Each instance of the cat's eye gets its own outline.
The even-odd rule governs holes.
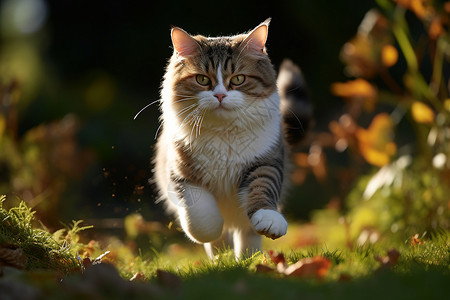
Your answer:
[[[238,86],[236,85],[240,85],[244,83],[245,79],[245,75],[237,75],[231,78],[231,82],[232,84]]]
[[[203,86],[206,86],[210,84],[210,80],[207,76],[203,75],[200,75],[200,74],[196,76],[196,79],[197,83]]]

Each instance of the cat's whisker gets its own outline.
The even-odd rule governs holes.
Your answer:
[[[188,111],[198,105],[195,103],[193,104],[192,104],[184,108],[177,113],[177,117],[179,117]]]
[[[145,106],[134,116],[133,120],[135,120],[139,115],[139,114],[152,105],[156,103],[161,101],[163,99],[160,99],[156,100]]]
[[[173,102],[174,103],[176,103],[190,100],[194,100],[197,98],[193,97],[187,97],[185,98],[181,98]]]
[[[286,107],[289,111],[290,112],[292,113],[298,122],[300,126],[301,127],[288,127],[291,129],[301,129],[303,133],[304,131],[305,133],[305,130],[298,116],[288,107]]]
[[[192,95],[188,95],[178,94],[174,94],[175,96],[184,97],[192,97]]]
[[[198,135],[200,135],[201,129],[202,124],[205,116],[206,115],[206,111],[208,110],[204,109],[202,115],[201,114],[201,119],[200,123],[198,127]]]
[[[203,109],[197,116],[197,119],[195,124],[194,124],[196,132],[195,138],[196,137],[200,136],[201,127],[206,110],[207,109]]]
[[[189,138],[189,147],[192,152],[192,139],[193,141],[192,136],[193,134],[195,129],[195,125],[196,121],[194,122],[194,126],[191,126],[191,130]],[[193,123],[191,122],[197,117],[198,119],[198,116],[197,115],[193,115],[193,116],[190,121],[189,123]]]
[[[159,126],[155,134],[154,139],[157,139],[158,135],[159,132],[162,127],[164,122],[162,121]]]
[[[179,130],[183,128],[188,124],[190,123],[192,118],[197,110],[197,108],[195,109],[188,114],[181,123],[178,129]],[[187,119],[187,123],[186,121]]]

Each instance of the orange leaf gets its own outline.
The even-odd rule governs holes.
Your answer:
[[[381,56],[382,62],[384,66],[389,67],[395,65],[398,59],[398,54],[397,50],[394,46],[390,45],[385,45],[382,49]]]
[[[334,95],[345,98],[374,98],[376,95],[376,91],[374,87],[367,81],[363,79],[359,78],[354,80],[343,83],[335,83],[331,85],[331,90]]]
[[[414,101],[411,107],[411,111],[413,119],[418,123],[430,124],[434,122],[435,114],[433,110],[430,107],[423,103],[418,101]]]
[[[268,253],[272,261],[277,265],[281,263],[281,264],[285,264],[286,263],[284,255],[282,253],[271,250],[269,250]]]
[[[397,148],[395,143],[390,140],[392,140],[394,123],[388,114],[382,113],[374,117],[368,129],[357,129],[356,136],[361,154],[368,163],[380,167],[385,165],[390,162],[390,157],[396,153]]]
[[[411,245],[415,245],[414,246],[423,244],[423,243],[419,238],[419,234],[415,234],[415,235],[411,237]]]
[[[344,83],[340,82],[334,83],[331,86],[331,92],[335,95],[346,99],[352,101],[358,100],[360,101],[364,101],[364,107],[366,111],[371,111],[374,109],[375,103],[378,97],[378,93],[376,88],[366,80],[359,78],[354,80],[348,81]]]
[[[304,278],[305,277],[315,277],[321,279],[327,274],[331,264],[330,260],[324,257],[320,256],[316,256],[312,258],[305,258],[292,265],[288,267],[284,270],[284,274],[288,276],[300,277]]]

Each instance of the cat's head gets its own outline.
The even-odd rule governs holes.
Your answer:
[[[268,101],[273,107],[273,101],[271,97],[276,91],[276,73],[267,54],[265,46],[268,33],[268,27],[270,18],[248,33],[234,36],[216,37],[192,36],[180,28],[176,27],[172,28],[171,35],[174,52],[169,64],[165,78],[164,87],[170,94],[171,107],[177,112],[177,118],[185,123],[197,126],[206,126],[216,120],[230,120],[238,118],[246,118],[261,121],[257,118],[267,118]]]

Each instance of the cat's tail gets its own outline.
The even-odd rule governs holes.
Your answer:
[[[307,133],[307,131],[311,124],[312,114],[312,108],[306,87],[305,81],[299,67],[290,60],[285,58],[280,67],[277,82],[278,89],[281,101],[280,108],[283,118],[283,127],[285,138],[289,145],[294,146],[298,145],[303,140]]]

